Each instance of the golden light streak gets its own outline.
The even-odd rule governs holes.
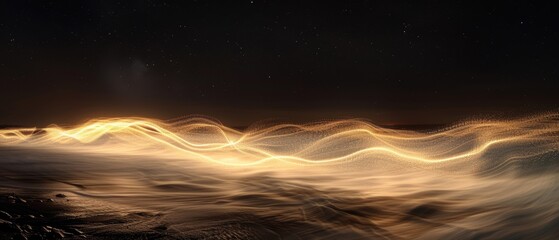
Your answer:
[[[78,126],[65,128],[54,125],[44,128],[0,129],[0,146],[15,146],[33,148],[52,148],[74,151],[105,154],[140,155],[189,160],[201,160],[231,166],[243,166],[260,165],[271,162],[280,162],[301,165],[315,165],[338,164],[354,161],[393,160],[418,165],[424,165],[461,162],[487,154],[503,145],[527,144],[536,145],[526,156],[558,150],[559,144],[559,113],[550,113],[537,116],[507,121],[489,120],[470,121],[434,132],[418,132],[383,128],[362,120],[346,120],[322,122],[303,125],[283,124],[240,131],[225,126],[218,122],[203,118],[188,118],[165,121],[143,118],[114,118],[94,119]],[[522,158],[522,153],[507,158]]]

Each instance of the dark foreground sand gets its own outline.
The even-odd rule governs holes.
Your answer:
[[[11,192],[6,194],[6,189],[2,189],[3,193],[0,194],[0,239],[170,239],[166,226],[158,225],[157,216],[152,214],[143,212],[121,215],[115,213],[97,214],[93,217],[87,217],[92,214],[83,214],[88,211],[87,205],[92,204],[75,197],[69,197],[64,194],[31,195],[27,194],[22,195]],[[97,227],[104,227],[104,231],[97,231]]]

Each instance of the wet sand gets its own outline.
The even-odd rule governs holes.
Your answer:
[[[30,239],[54,239],[62,237],[41,229],[50,226],[69,238],[108,239],[358,239],[553,239],[559,236],[559,190],[557,174],[527,175],[513,175],[497,177],[465,176],[438,172],[426,177],[421,171],[395,172],[389,175],[354,175],[353,179],[340,176],[312,176],[286,177],[270,172],[247,172],[239,174],[232,170],[230,176],[222,176],[205,168],[191,167],[179,168],[175,165],[148,159],[134,162],[133,168],[128,160],[104,157],[2,149],[1,188],[2,192],[0,209],[13,217],[1,219],[11,222],[12,228],[3,222],[2,237],[17,237],[23,235]],[[78,235],[74,229],[84,233]]]

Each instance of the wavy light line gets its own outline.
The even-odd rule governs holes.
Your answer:
[[[220,123],[203,118],[184,118],[166,122],[147,118],[116,118],[94,119],[75,127],[65,128],[54,125],[44,128],[0,129],[0,145],[39,148],[49,147],[72,151],[79,151],[95,153],[171,157],[177,159],[199,159],[221,164],[235,166],[260,165],[269,162],[286,162],[298,164],[313,165],[344,163],[355,161],[382,159],[419,164],[459,163],[485,154],[498,152],[508,146],[519,144],[531,145],[530,153],[518,153],[510,159],[558,150],[559,138],[559,113],[551,113],[531,117],[506,121],[472,121],[434,132],[426,133],[382,128],[362,120],[342,120],[301,125],[289,124],[281,124],[244,131],[239,131],[225,126]]]

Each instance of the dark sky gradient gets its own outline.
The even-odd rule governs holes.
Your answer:
[[[43,125],[50,123],[72,123],[99,116],[141,116],[168,118],[192,114],[203,114],[215,117],[230,125],[243,125],[269,118],[298,122],[336,118],[361,117],[383,124],[447,123],[461,119],[484,116],[503,116],[558,109],[559,102],[559,15],[555,6],[542,4],[483,1],[444,1],[425,4],[415,1],[404,3],[368,1],[341,1],[335,4],[328,1],[293,1],[253,1],[192,1],[143,1],[120,3],[113,1],[35,1],[5,1],[0,4],[0,89],[0,124]]]

